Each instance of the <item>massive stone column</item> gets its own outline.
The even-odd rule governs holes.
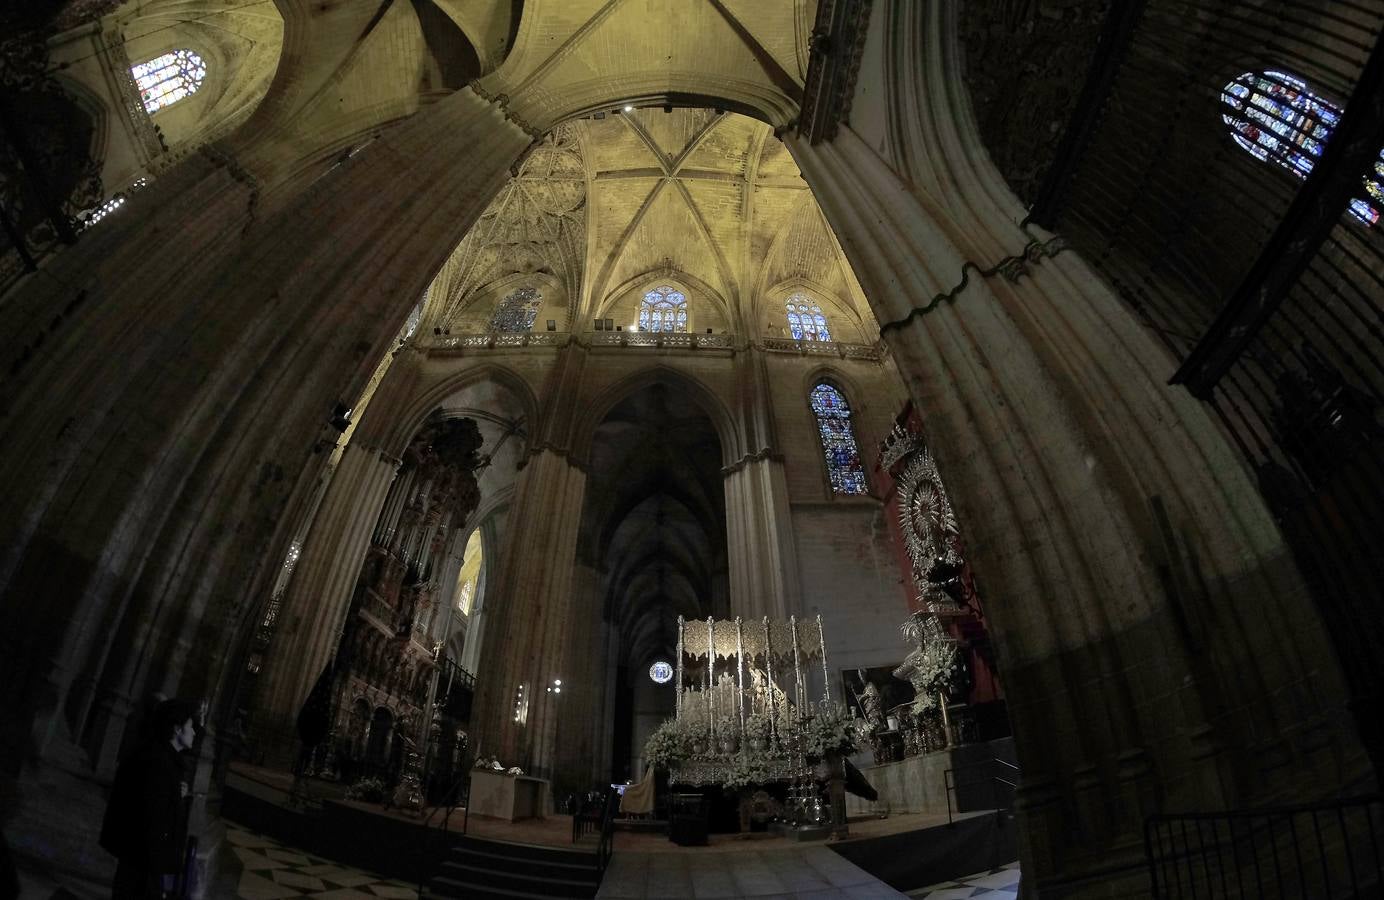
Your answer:
[[[521,472],[507,525],[510,536],[487,590],[487,632],[477,675],[477,695],[472,718],[472,743],[477,752],[542,775],[551,774],[556,758],[558,699],[546,690],[555,679],[568,679],[586,647],[571,636],[578,625],[572,597],[576,545],[587,475],[563,453],[550,448],[534,451]],[[524,713],[516,717],[515,701],[522,686]]]
[[[896,170],[844,125],[830,142],[788,142],[861,281],[925,422],[930,445],[954,495],[996,639],[1023,776],[1020,804],[1024,872],[1044,897],[1080,894],[1079,880],[1096,872],[1131,897],[1143,892],[1142,819],[1156,810],[1219,807],[1328,793],[1348,783],[1364,762],[1344,712],[1338,671],[1288,551],[1238,457],[1194,398],[1163,384],[1171,361],[1114,294],[1073,254],[1037,254],[1021,280],[962,280],[963,246],[974,232],[1004,235],[1018,249],[1024,237],[1008,219],[988,218],[983,205],[952,212]]]
[[[586,562],[577,562],[571,587],[573,615],[568,631],[568,640],[571,646],[561,676],[563,683],[561,697],[555,698],[557,751],[554,760],[554,774],[560,790],[585,791],[607,779],[612,735],[610,725],[605,719],[607,683],[607,635],[610,625],[605,618],[601,589],[605,582],[603,573]]]
[[[0,450],[0,613],[6,620],[0,699],[10,713],[0,747],[0,775],[20,799],[7,804],[24,852],[52,857],[51,846],[94,845],[98,819],[51,814],[63,800],[54,778],[93,798],[88,744],[94,721],[89,692],[114,683],[130,698],[153,692],[211,697],[218,714],[235,681],[226,664],[242,652],[256,613],[246,599],[264,595],[325,459],[319,444],[336,436],[326,424],[336,403],[357,396],[432,273],[482,211],[531,137],[470,90],[447,97],[387,132],[350,161],[323,175],[289,202],[261,203],[258,182],[215,147],[171,172],[130,202],[124,214],[54,259],[46,276],[27,281],[0,306],[0,329],[29,350],[8,370],[0,410],[8,437]],[[59,863],[104,879],[110,859],[73,851]]]
[[[765,616],[782,619],[795,612],[800,598],[798,565],[783,460],[776,447],[777,436],[769,380],[762,352],[752,347],[737,355],[736,366],[738,390],[737,425],[743,437],[744,455],[732,461],[723,469],[727,526],[730,614],[756,619]]]
[[[730,598],[730,614],[757,620],[762,617],[785,618],[795,612],[799,598],[797,561],[782,459],[771,455],[750,455],[725,468],[724,472]]]

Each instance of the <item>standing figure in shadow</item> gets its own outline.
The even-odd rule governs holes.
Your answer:
[[[189,794],[185,770],[180,754],[192,746],[196,738],[197,706],[189,702],[175,699],[163,701],[155,710],[152,725],[143,743],[120,765],[113,784],[101,831],[100,845],[117,857],[118,863],[112,891],[113,900],[160,900],[174,891],[181,864],[180,841],[183,798]]]

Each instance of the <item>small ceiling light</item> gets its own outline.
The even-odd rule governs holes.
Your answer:
[[[558,687],[553,689],[555,693],[560,693],[562,688]]]
[[[554,685],[557,686],[561,686],[562,682],[561,679],[555,679],[554,681]]]
[[[626,105],[622,110],[627,113],[634,111],[634,107],[631,105]]]

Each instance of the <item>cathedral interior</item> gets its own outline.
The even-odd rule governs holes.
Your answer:
[[[188,867],[177,896],[219,896],[216,879],[242,862],[251,782],[339,811],[392,805],[425,833],[433,810],[480,807],[478,776],[534,787],[539,819],[656,771],[659,724],[728,684],[773,684],[772,660],[804,660],[797,691],[855,711],[872,728],[852,760],[899,814],[953,812],[943,779],[983,758],[1009,792],[994,801],[1028,898],[1184,896],[1181,878],[1217,878],[1187,896],[1368,897],[1384,891],[1384,728],[1384,554],[1373,537],[1384,524],[1384,6],[1352,0],[323,0],[35,0],[0,10],[0,826],[20,897],[104,897],[117,862],[97,844],[110,786],[160,698],[190,698],[205,709],[188,762]],[[378,870],[356,825],[316,857]],[[1294,862],[1247,887],[1244,873],[1267,854]],[[918,660],[939,645],[958,663],[941,676]],[[724,622],[752,671],[730,671]],[[681,794],[658,781],[655,820]],[[292,824],[277,842],[329,840]],[[762,629],[765,671],[744,641]]]

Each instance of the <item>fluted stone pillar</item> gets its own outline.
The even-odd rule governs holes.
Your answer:
[[[266,739],[290,732],[300,708],[336,648],[374,527],[400,462],[380,450],[348,444],[307,535],[293,576],[283,598],[259,683],[255,705],[256,728],[267,729]]]
[[[798,567],[782,459],[749,457],[729,466],[724,473],[730,601],[730,614],[755,619],[763,617],[784,618],[797,611],[796,605],[800,598]]]
[[[881,322],[901,324],[884,332],[920,413],[959,514],[972,561],[982,582],[1023,773],[1019,801],[1025,879],[1042,896],[1078,896],[1082,878],[1096,872],[1129,897],[1145,892],[1140,826],[1157,808],[1201,809],[1328,794],[1360,774],[1363,757],[1344,713],[1339,672],[1286,547],[1238,456],[1197,401],[1164,383],[1172,361],[1112,292],[1071,252],[1033,262],[1019,281],[970,277],[969,286],[922,315],[912,311],[962,280],[962,242],[1025,241],[1010,219],[988,217],[982,204],[943,210],[933,195],[903,178],[849,127],[817,146],[795,138],[788,142]],[[1323,747],[1334,747],[1346,764],[1339,767]]]
[[[553,696],[545,690],[556,679],[569,679],[584,648],[571,638],[578,621],[572,600],[576,545],[587,479],[586,473],[561,452],[544,448],[532,454],[521,472],[506,527],[510,536],[487,590],[487,633],[479,664],[476,702],[472,718],[472,739],[476,752],[498,757],[502,762],[541,774],[551,773],[556,757],[557,725]],[[514,701],[520,684],[529,702],[525,723],[515,722]]]
[[[731,461],[723,470],[727,529],[730,616],[784,618],[796,612],[800,599],[799,574],[783,459],[777,451],[778,436],[771,387],[764,352],[752,346],[735,356],[737,424],[745,454]]]
[[[606,701],[606,631],[609,626],[604,618],[601,574],[587,563],[578,563],[575,567],[571,591],[573,614],[567,634],[571,647],[562,674],[563,690],[555,705],[557,751],[553,763],[554,782],[564,791],[583,791],[605,779],[609,769],[601,767],[602,758],[608,758],[612,736],[604,721]]]

